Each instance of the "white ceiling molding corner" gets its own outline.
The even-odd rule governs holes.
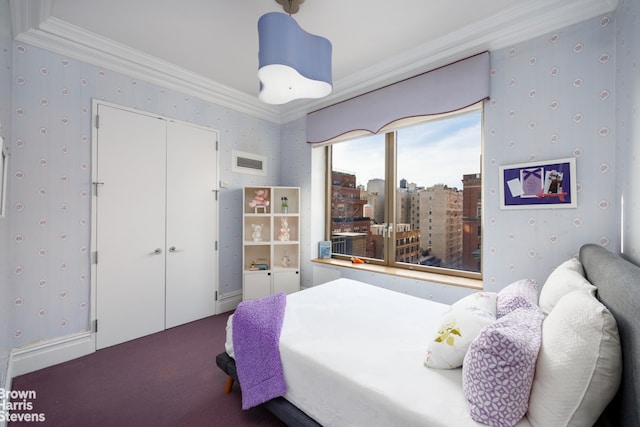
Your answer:
[[[170,63],[69,24],[51,16],[52,0],[10,0],[12,31],[16,40],[138,79],[199,98],[242,113],[279,124],[286,123],[304,116],[309,112],[467,57],[486,50],[498,50],[615,10],[619,0],[567,0],[560,3],[556,0],[531,0],[521,5],[475,23],[384,60],[374,65],[334,81],[333,93],[328,97],[316,100],[300,100],[279,106],[268,105],[260,102],[257,98]]]
[[[591,0],[585,1],[575,0],[564,2],[560,5],[552,0],[540,0],[531,2],[525,7],[520,7],[496,16],[495,23],[502,22],[502,24],[492,26],[490,32],[491,37],[484,36],[484,40],[490,50],[502,49],[524,41],[532,39],[590,19],[616,10],[618,0]],[[534,20],[526,18],[536,16]]]
[[[11,16],[12,34],[15,39],[20,34],[32,28],[36,28],[43,22],[51,16],[51,0],[41,0],[36,2],[32,1],[16,0],[9,0],[9,4]]]
[[[16,41],[24,43],[135,78],[208,101],[233,110],[276,123],[280,123],[280,113],[277,107],[264,104],[257,99],[244,93],[222,85],[175,65],[146,54],[69,24],[54,17],[48,17],[42,22],[37,17],[46,17],[45,11],[27,1],[11,0],[16,12],[11,14],[19,20],[21,32],[14,37]],[[46,1],[37,4],[45,6]],[[24,27],[27,23],[33,26]]]

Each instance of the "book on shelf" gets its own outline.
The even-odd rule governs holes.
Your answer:
[[[249,269],[251,271],[258,271],[269,270],[269,266],[267,262],[261,260],[259,261],[252,261],[250,266]]]
[[[331,241],[320,241],[319,244],[319,252],[318,257],[322,259],[330,259],[331,257]]]

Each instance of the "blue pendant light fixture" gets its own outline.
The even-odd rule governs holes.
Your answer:
[[[321,98],[330,94],[332,90],[332,66],[331,61],[332,47],[330,42],[325,38],[306,33],[290,15],[278,12],[264,14],[258,21],[259,45],[259,66],[258,75],[260,82],[260,88],[259,99],[268,104],[284,104],[296,99],[311,98]],[[285,11],[295,13],[301,1],[283,0],[275,0],[284,6]]]

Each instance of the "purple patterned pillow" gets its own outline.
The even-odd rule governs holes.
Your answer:
[[[499,319],[492,325],[485,327],[470,347],[464,359],[462,372],[463,390],[469,405],[469,411],[472,419],[478,422],[498,427],[513,427],[526,414],[534,375],[537,357],[541,343],[541,332],[544,315],[538,306],[516,309]]]
[[[534,307],[538,305],[538,296],[537,281],[530,279],[523,279],[510,284],[498,292],[496,306],[496,317],[499,318],[518,308],[525,307]]]

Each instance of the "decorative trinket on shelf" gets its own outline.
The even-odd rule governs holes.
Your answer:
[[[253,228],[252,238],[254,242],[259,242],[263,240],[262,234],[262,230],[263,226],[260,224],[251,224],[252,230]]]
[[[331,257],[331,241],[320,241],[319,244],[319,258],[324,259],[330,259]]]
[[[288,213],[288,197],[286,196],[282,196],[281,199],[281,209],[282,213]]]
[[[283,241],[289,241],[290,239],[290,231],[288,221],[286,217],[282,217],[280,218],[281,224],[280,231],[278,236],[278,240]]]
[[[288,268],[290,264],[290,259],[287,255],[285,250],[285,252],[284,254],[281,258],[281,266],[285,268]]]
[[[254,197],[249,203],[249,207],[255,209],[255,213],[257,213],[259,207],[266,213],[266,207],[268,207],[270,203],[269,200],[269,189],[256,189],[254,193]]]

